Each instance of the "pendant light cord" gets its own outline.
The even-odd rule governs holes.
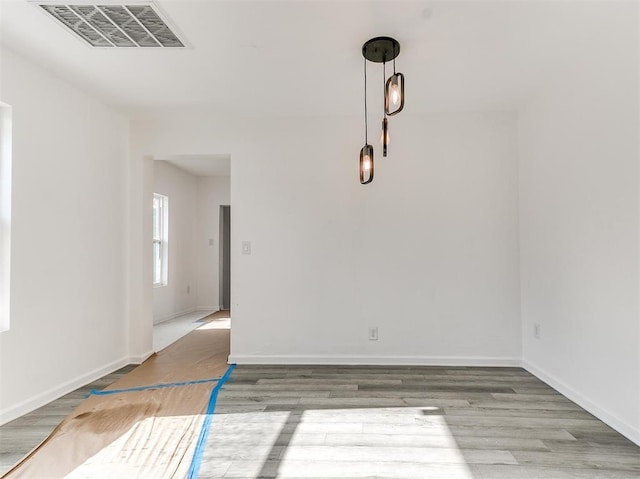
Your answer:
[[[394,75],[396,75],[396,71],[395,56],[393,59],[393,69]]]
[[[364,58],[364,104],[365,126],[365,145],[369,144],[368,143],[368,121],[367,116],[368,118],[367,111],[367,76],[366,61],[366,57],[362,57]]]

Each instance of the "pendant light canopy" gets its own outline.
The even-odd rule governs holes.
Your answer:
[[[361,184],[367,184],[373,181],[374,163],[374,154],[373,147],[368,143],[367,108],[367,61],[383,64],[383,74],[384,102],[381,140],[383,149],[383,157],[387,156],[389,140],[389,125],[387,115],[391,116],[400,112],[404,106],[404,77],[402,73],[397,73],[395,69],[395,58],[400,54],[400,45],[395,39],[388,37],[376,37],[369,40],[363,45],[362,50],[364,60],[365,122],[365,146],[361,149],[359,167]],[[386,80],[386,63],[393,61],[393,74]]]
[[[376,37],[367,41],[362,48],[362,55],[369,61],[377,63],[383,63],[394,60],[400,54],[400,44],[394,39],[390,37],[385,37]]]

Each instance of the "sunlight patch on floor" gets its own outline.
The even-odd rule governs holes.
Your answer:
[[[283,478],[290,477],[346,477],[381,476],[393,478],[422,478],[429,477],[467,479],[475,478],[468,464],[482,462],[482,456],[475,457],[475,451],[459,449],[444,419],[435,407],[322,409],[298,411],[250,412],[217,415],[215,423],[211,429],[206,456],[208,467],[215,468],[225,467],[225,477],[254,478],[264,476]]]
[[[155,352],[162,350],[187,334],[202,324],[197,322],[213,313],[213,311],[197,311],[180,316],[177,318],[159,323],[153,326],[153,347]]]
[[[230,325],[231,321],[230,318],[219,318],[205,323],[197,328],[199,330],[222,329],[230,329]]]

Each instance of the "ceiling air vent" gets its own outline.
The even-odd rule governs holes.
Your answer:
[[[103,5],[95,4],[86,5],[74,4],[47,4],[41,3],[40,7],[92,46],[97,47],[117,47],[130,48],[141,47],[145,48],[162,47],[180,48],[185,46],[162,19],[152,5],[121,5],[107,4]]]

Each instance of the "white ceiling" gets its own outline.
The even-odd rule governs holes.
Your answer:
[[[570,63],[571,55],[596,40],[606,27],[607,15],[616,8],[616,2],[514,1],[443,1],[425,2],[381,1],[269,1],[163,0],[155,2],[192,47],[187,49],[92,49],[25,0],[1,0],[2,43],[104,99],[108,103],[131,112],[154,108],[197,105],[211,107],[223,114],[231,112],[248,116],[360,114],[362,107],[362,45],[368,38],[387,34],[400,40],[402,49],[396,65],[406,76],[407,110],[414,112],[513,109],[548,75]],[[369,65],[371,93],[382,91],[382,73],[379,65]]]
[[[230,176],[230,155],[177,155],[157,158],[156,160],[166,161],[195,176],[201,176],[205,177],[214,176]]]

